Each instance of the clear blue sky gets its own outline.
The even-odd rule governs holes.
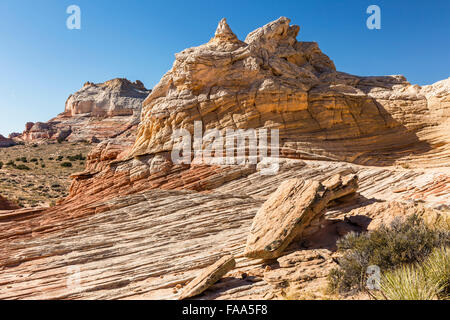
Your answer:
[[[450,0],[425,1],[335,0],[310,0],[206,1],[184,0],[159,1],[129,0],[125,1],[87,0],[0,0],[0,133],[5,135],[13,131],[22,131],[26,121],[46,121],[64,110],[64,104],[68,96],[82,87],[85,81],[101,82],[117,77],[125,77],[131,80],[139,79],[149,88],[153,87],[165,72],[171,68],[175,52],[207,42],[213,35],[218,22],[221,18],[226,17],[231,27],[240,39],[244,39],[247,33],[281,16],[286,16],[301,27],[298,40],[317,41],[323,51],[331,57],[339,70],[359,75],[404,74],[411,83],[430,84],[450,76]],[[381,7],[381,30],[367,30],[366,25],[366,7],[375,3]],[[67,30],[66,25],[66,8],[74,3],[81,8],[81,30]]]

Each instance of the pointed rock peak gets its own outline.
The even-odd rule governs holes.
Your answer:
[[[237,36],[233,33],[226,20],[226,18],[223,18],[219,23],[215,33],[215,39],[226,40],[237,40]]]
[[[264,43],[268,41],[285,42],[292,44],[296,41],[296,38],[299,32],[300,28],[299,26],[295,25],[290,26],[290,19],[286,17],[281,17],[276,20],[271,22],[260,28],[255,30],[247,35],[245,42],[249,44],[252,43]]]

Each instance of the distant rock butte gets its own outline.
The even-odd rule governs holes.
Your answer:
[[[202,292],[202,299],[272,299],[288,287],[303,293],[321,293],[329,270],[335,266],[336,239],[351,231],[372,230],[384,220],[417,212],[431,221],[448,222],[450,198],[450,78],[428,86],[411,85],[403,76],[360,77],[337,71],[334,64],[314,42],[298,42],[296,38],[300,28],[283,17],[250,33],[244,41],[239,40],[223,19],[209,43],[177,53],[174,64],[144,101],[140,122],[130,108],[116,101],[139,99],[119,92],[144,92],[139,84],[124,84],[122,80],[96,85],[89,83],[68,99],[65,112],[57,117],[61,134],[70,127],[69,140],[92,138],[101,140],[88,155],[85,171],[73,175],[69,197],[50,208],[19,210],[0,214],[0,284],[0,299],[175,299]],[[280,169],[275,175],[260,175],[261,165],[216,166],[201,164],[174,164],[170,156],[173,146],[171,136],[175,128],[184,128],[192,133],[195,120],[203,121],[203,129],[239,129],[278,128],[280,132]],[[262,244],[275,238],[285,240],[275,262],[254,260],[259,254],[246,258],[244,251],[250,234],[250,244]],[[263,227],[251,234],[254,217],[261,227],[265,217],[282,228],[285,220],[294,231],[286,238],[282,231]],[[30,124],[25,131],[36,139],[45,126]],[[353,194],[343,197],[330,197],[321,202],[320,197],[342,189]],[[358,193],[354,179],[347,190],[341,177],[358,176]],[[119,126],[117,120],[131,118],[131,129]],[[233,255],[235,263],[215,262],[225,255]],[[79,270],[80,285],[71,285],[74,271]],[[303,191],[281,198],[276,197],[297,187]],[[295,217],[306,221],[297,231]],[[103,132],[121,132],[108,140]],[[279,215],[267,210],[271,203],[277,208]],[[303,181],[316,181],[309,190]],[[289,240],[301,232],[301,241]],[[295,199],[304,200],[305,211]],[[226,277],[213,284],[226,271]],[[110,93],[115,99],[104,100]],[[284,212],[289,219],[281,219]]]
[[[39,122],[34,123],[30,122],[26,124],[25,130],[18,138],[26,142],[46,140],[90,141],[94,138],[94,140],[101,140],[117,136],[138,124],[143,101],[151,91],[146,89],[141,81],[131,82],[126,79],[117,78],[103,83],[96,84],[89,82],[85,83],[82,89],[71,95],[66,102],[65,111],[56,117],[45,123]]]
[[[0,148],[11,147],[9,146],[13,146],[17,143],[12,139],[10,138],[6,138],[2,135],[0,135]]]

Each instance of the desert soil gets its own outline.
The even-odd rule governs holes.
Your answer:
[[[70,143],[64,142],[62,143],[19,145],[0,149],[0,162],[4,163],[0,171],[0,195],[16,202],[22,207],[51,206],[55,204],[58,199],[67,196],[70,183],[69,177],[72,173],[83,171],[85,166],[85,160],[73,159],[71,160],[67,157],[81,155],[84,159],[93,145],[86,143]],[[71,167],[61,165],[64,163],[71,163]],[[13,162],[15,166],[7,164]],[[24,166],[29,167],[28,171]]]

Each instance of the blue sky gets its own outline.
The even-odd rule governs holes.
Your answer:
[[[139,79],[149,88],[153,87],[165,72],[171,68],[175,53],[206,42],[212,37],[219,20],[225,16],[233,30],[242,41],[249,32],[281,16],[286,16],[301,27],[298,39],[302,41],[317,41],[323,52],[330,56],[339,70],[359,75],[404,74],[411,83],[423,85],[450,77],[450,0],[424,1],[334,0],[250,1],[246,0],[212,1],[183,0],[159,1],[129,0],[125,1],[87,0],[0,0],[0,134],[5,135],[14,131],[22,131],[27,121],[46,121],[63,111],[65,102],[68,96],[82,87],[85,81],[101,82],[117,77],[125,77],[133,81]],[[66,8],[73,3],[81,8],[81,30],[67,30],[66,25]],[[376,3],[381,9],[381,30],[369,30],[366,26],[366,7]]]

